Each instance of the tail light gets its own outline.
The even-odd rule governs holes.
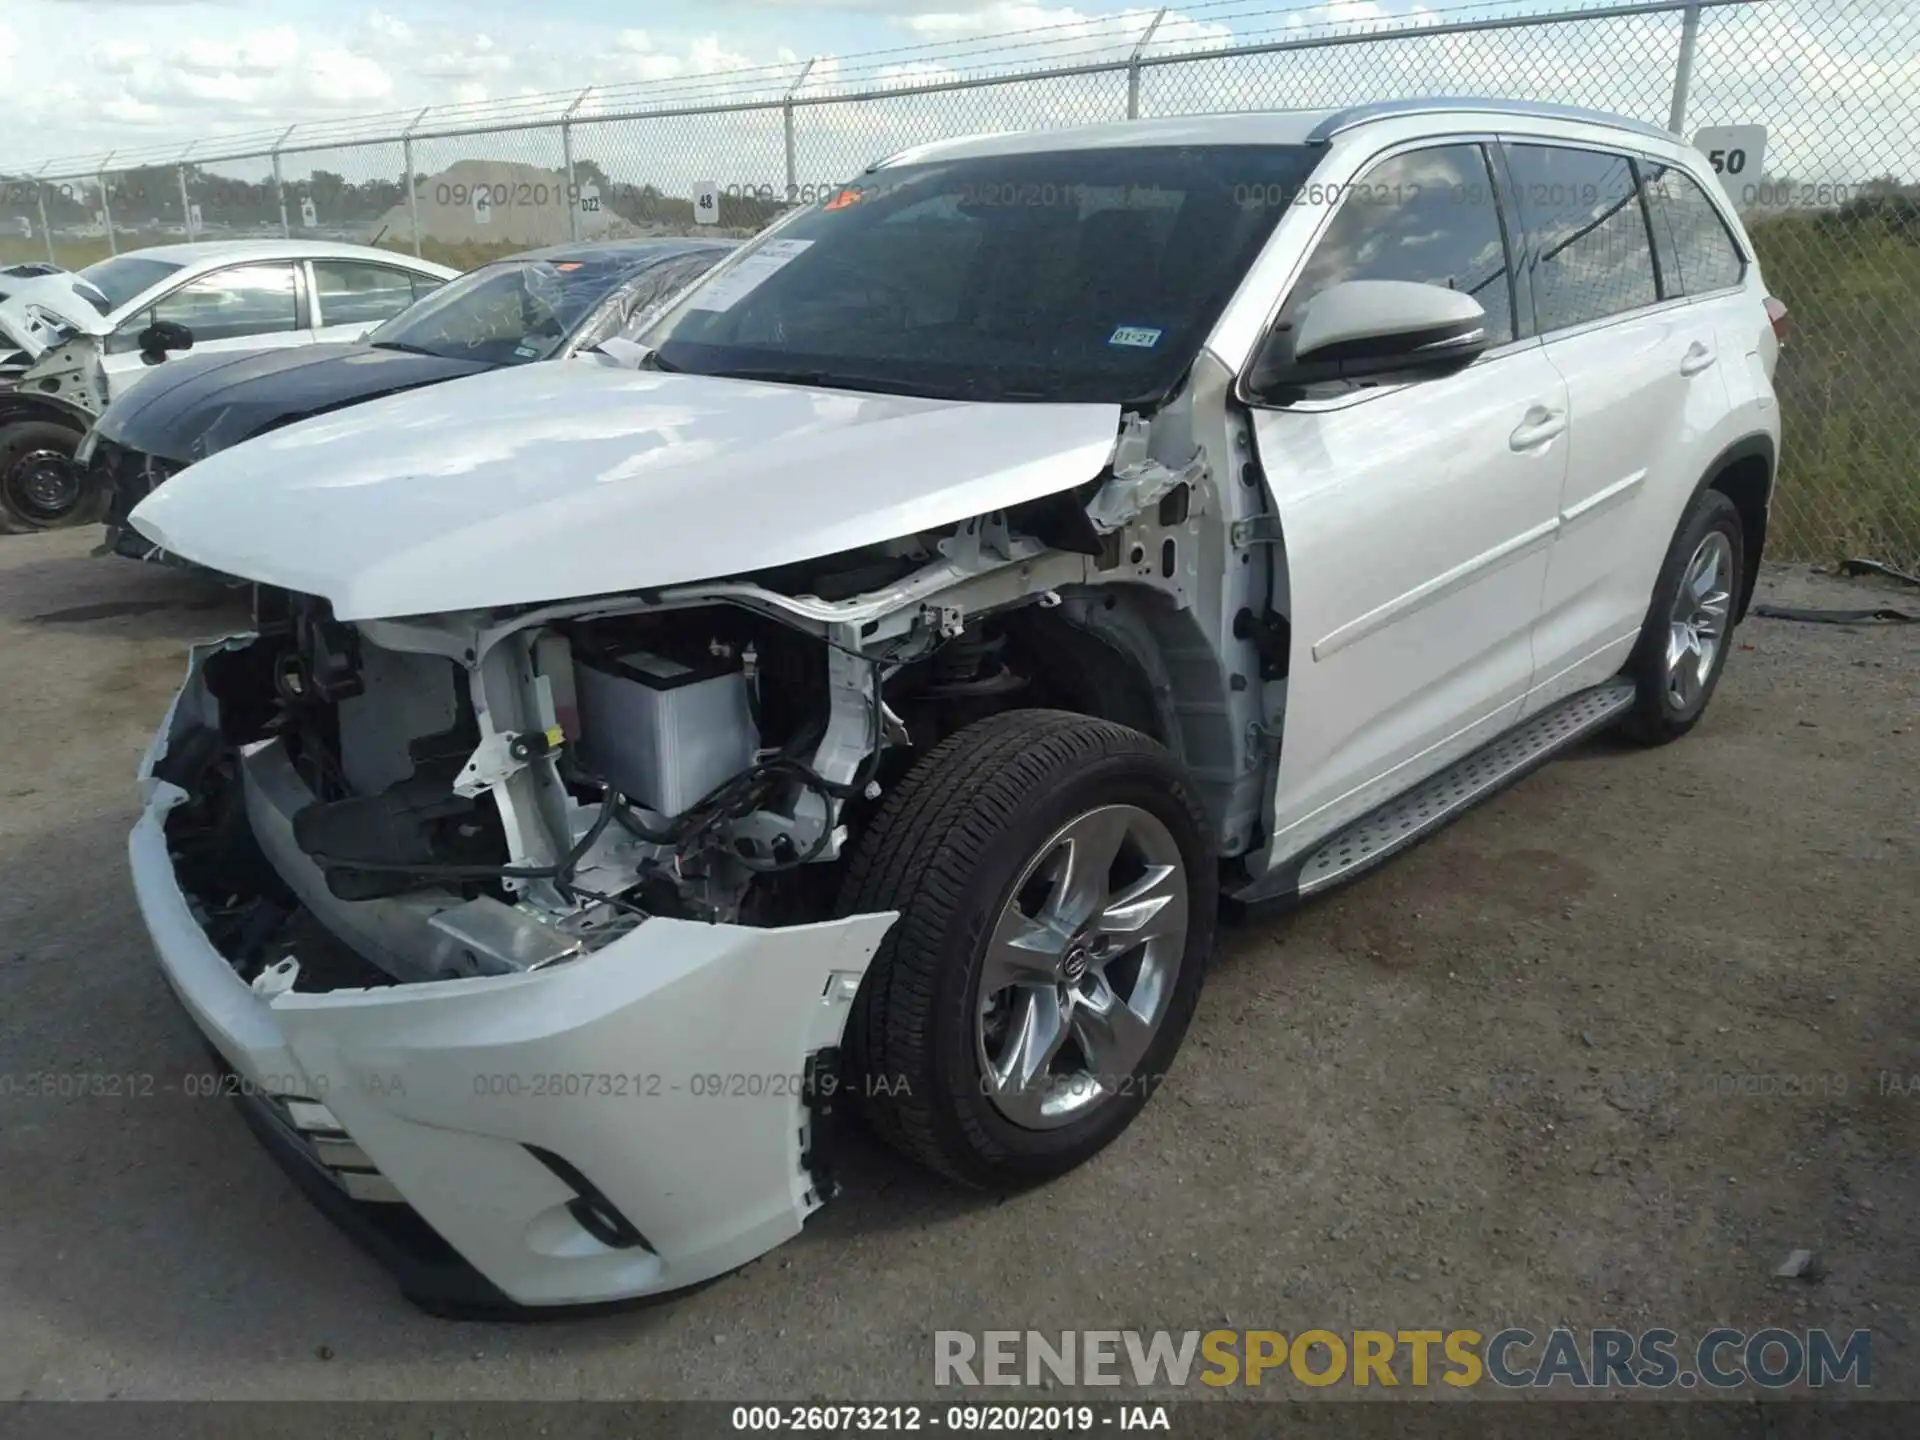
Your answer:
[[[1778,298],[1767,296],[1763,302],[1765,310],[1777,340],[1783,345],[1787,340],[1789,335],[1789,308]]]

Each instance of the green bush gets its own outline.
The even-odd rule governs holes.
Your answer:
[[[1783,450],[1769,555],[1825,562],[1846,555],[1867,555],[1909,568],[1920,563],[1920,219],[1911,196],[1891,195],[1858,199],[1840,211],[1789,215],[1750,222],[1750,231],[1767,285],[1790,309],[1790,333],[1775,380],[1782,408]]]

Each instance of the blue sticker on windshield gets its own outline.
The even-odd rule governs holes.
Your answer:
[[[532,358],[540,354],[540,347],[529,342],[523,342],[516,346],[513,353],[516,358]]]
[[[1159,342],[1163,333],[1161,329],[1155,328],[1131,326],[1121,326],[1114,331],[1108,342],[1109,346],[1125,346],[1139,348],[1154,348]]]

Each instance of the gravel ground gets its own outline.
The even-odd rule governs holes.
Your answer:
[[[1171,1081],[1130,1132],[1095,1163],[1041,1192],[1002,1202],[951,1194],[853,1134],[844,1194],[789,1245],[692,1297],[616,1317],[515,1326],[438,1322],[410,1309],[380,1271],[299,1197],[224,1102],[184,1093],[204,1053],[148,955],[123,863],[134,766],[179,675],[184,642],[242,617],[236,596],[190,578],[87,556],[90,532],[0,539],[0,798],[0,1078],[80,1070],[156,1077],[142,1098],[0,1101],[0,1397],[893,1398],[931,1394],[933,1329],[1473,1326],[1625,1325],[1871,1328],[1876,1391],[1920,1397],[1913,1317],[1919,1312],[1920,974],[1920,626],[1820,627],[1750,619],[1713,708],[1692,738],[1653,753],[1597,741],[1546,768],[1376,874],[1296,913],[1231,926]],[[1920,596],[1781,570],[1761,597],[1788,604],[1920,606]],[[1786,1282],[1771,1272],[1797,1246],[1820,1253],[1824,1279]]]

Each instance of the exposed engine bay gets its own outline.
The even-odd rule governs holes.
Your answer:
[[[530,608],[341,623],[322,599],[258,586],[254,632],[205,659],[200,675],[216,723],[176,728],[155,775],[187,792],[165,823],[179,878],[207,935],[245,981],[315,991],[529,972],[588,955],[653,916],[730,925],[787,926],[833,917],[847,840],[908,765],[947,735],[1003,708],[1043,707],[1100,713],[1164,738],[1215,777],[1230,850],[1247,846],[1257,819],[1258,774],[1230,750],[1251,728],[1223,713],[1188,721],[1163,654],[1190,600],[1191,570],[1169,558],[1198,527],[1200,457],[1182,472],[1147,456],[1143,434],[1087,492],[773,573],[643,594]],[[1262,699],[1243,680],[1230,696],[1255,719]],[[1193,707],[1224,712],[1228,697],[1205,696]],[[1194,623],[1193,640],[1232,626]]]

